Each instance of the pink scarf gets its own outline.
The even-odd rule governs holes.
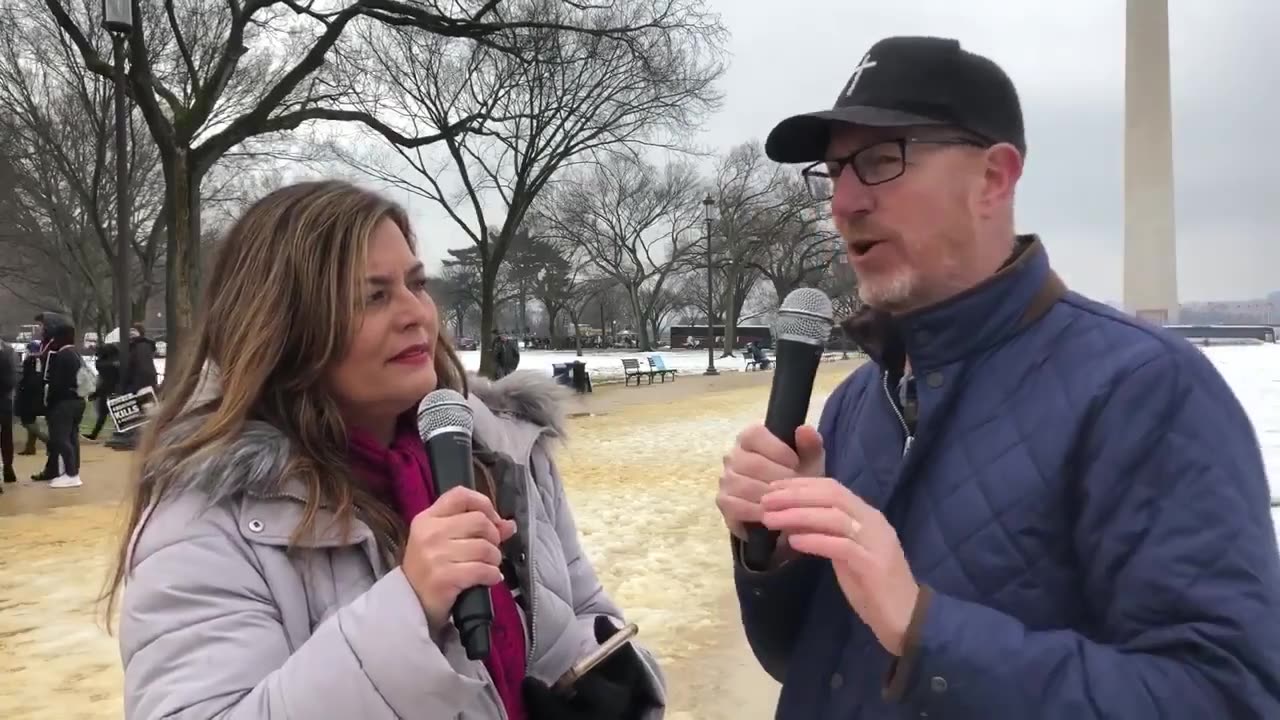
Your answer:
[[[349,438],[350,455],[353,467],[369,484],[373,491],[392,505],[408,525],[416,515],[427,508],[434,501],[431,471],[424,445],[411,421],[405,420],[398,424],[396,436],[390,448],[385,447],[369,434],[358,429],[351,431]],[[512,720],[527,720],[522,694],[522,685],[526,672],[526,646],[523,623],[513,593],[504,583],[490,587],[494,616],[491,634],[491,653],[484,663],[502,700],[508,717]]]

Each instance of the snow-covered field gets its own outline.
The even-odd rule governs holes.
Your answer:
[[[681,375],[701,374],[707,368],[707,355],[705,351],[665,350],[646,353],[638,351],[585,351],[581,359],[572,351],[556,351],[522,350],[518,371],[536,371],[550,375],[554,364],[565,363],[580,360],[585,363],[594,383],[618,382],[623,379],[622,359],[637,358],[643,370],[648,368],[647,355],[661,355],[667,368],[678,370]],[[736,357],[722,358],[716,352],[715,365],[720,372],[735,372],[745,370],[745,360],[740,351]],[[480,367],[480,351],[464,351],[459,354],[467,370],[474,372]],[[157,369],[162,378],[165,371],[165,359],[156,359]]]
[[[522,350],[518,371],[535,371],[551,375],[553,365],[581,360],[585,364],[594,384],[623,380],[622,360],[628,358],[639,359],[641,369],[648,369],[647,355],[662,355],[666,368],[678,370],[681,375],[702,374],[707,368],[707,351],[666,350],[650,352],[614,350],[593,352],[585,351],[582,357],[576,357],[572,351],[556,351]],[[721,372],[745,370],[745,361],[740,351],[736,357],[720,358],[717,350],[715,358],[715,367]],[[466,369],[475,372],[480,366],[480,351],[467,351],[460,354]]]

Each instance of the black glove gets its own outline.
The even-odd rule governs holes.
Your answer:
[[[574,684],[574,696],[567,698],[554,692],[544,683],[532,677],[526,677],[522,687],[527,713],[530,720],[622,720],[627,717],[631,694],[629,689],[611,682],[593,673],[587,673]]]
[[[526,678],[523,689],[527,709],[531,720],[588,720],[638,720],[647,709],[658,704],[648,687],[647,671],[639,654],[633,645],[627,643],[576,681],[572,698],[567,698],[554,692],[545,684],[532,677]],[[602,644],[619,631],[606,616],[598,616],[594,623],[594,633],[598,643]]]
[[[627,688],[631,691],[636,705],[643,705],[638,700],[647,694],[648,675],[644,663],[634,645],[628,642],[595,667],[588,675],[597,673],[612,682]],[[608,617],[602,615],[595,618],[594,633],[598,643],[602,644],[619,631]]]

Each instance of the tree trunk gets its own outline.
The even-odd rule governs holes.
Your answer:
[[[560,313],[561,309],[557,307],[547,307],[548,329],[548,333],[552,348],[554,349],[556,345],[557,333],[557,325],[556,321]]]
[[[194,323],[199,290],[200,237],[199,188],[200,180],[193,171],[189,150],[181,148],[165,156],[166,194],[165,211],[167,218],[167,232],[165,312],[166,340],[173,353],[181,353],[184,342]]]
[[[570,318],[574,331],[574,340],[576,355],[578,357],[582,357],[583,353],[581,335],[581,326],[579,313],[571,313]]]
[[[724,325],[723,348],[722,358],[735,357],[736,335],[737,326],[740,309],[735,300],[739,272],[731,268],[726,269],[724,292],[722,294],[723,321]]]
[[[465,308],[460,305],[455,305],[454,310],[454,338],[462,338],[464,335],[464,326]]]
[[[652,350],[648,340],[648,330],[646,326],[646,318],[641,308],[641,303],[639,295],[639,288],[627,287],[628,299],[632,309],[632,315],[636,319],[637,345],[638,350],[645,352]]]
[[[493,378],[495,370],[493,352],[492,331],[495,326],[496,304],[495,300],[497,275],[496,267],[484,267],[481,274],[480,321],[480,332],[479,345],[481,353],[479,374],[484,377]],[[491,262],[484,265],[493,265]]]
[[[522,338],[528,334],[528,330],[526,308],[526,297],[525,278],[521,275],[518,288],[519,296],[519,330]]]
[[[147,307],[150,296],[150,289],[144,286],[141,291],[141,297],[135,297],[131,305],[131,316],[138,321],[146,325],[148,321],[147,314]]]

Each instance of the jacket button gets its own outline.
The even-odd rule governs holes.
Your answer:
[[[942,373],[934,371],[936,372],[931,372],[927,375],[926,380],[929,386],[933,388],[938,388],[942,386],[944,381]]]
[[[830,683],[830,687],[833,689],[839,689],[843,684],[843,676],[839,673],[835,673],[831,676]]]
[[[262,532],[264,529],[264,524],[259,519],[253,519],[248,522],[248,527],[251,532],[258,533]]]
[[[943,693],[948,689],[948,684],[944,677],[936,676],[930,679],[930,684],[931,690],[936,693]]]

